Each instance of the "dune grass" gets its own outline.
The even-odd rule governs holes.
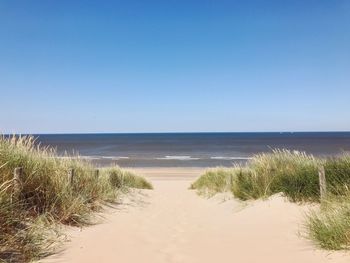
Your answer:
[[[326,160],[324,164],[327,183],[327,192],[328,196],[326,200],[323,200],[319,210],[317,211],[310,212],[307,216],[306,228],[309,236],[316,244],[322,248],[331,250],[350,249],[350,158],[347,154],[338,158],[333,158]]]
[[[132,172],[123,170],[118,167],[113,167],[109,168],[105,168],[104,173],[107,173],[109,176],[110,184],[115,187],[120,188],[127,188],[146,189],[153,189],[153,188],[152,184],[142,177],[134,174]]]
[[[253,199],[266,198],[277,193],[281,193],[293,202],[309,202],[320,203],[320,191],[318,173],[318,167],[323,166],[326,174],[327,190],[327,199],[323,201],[319,211],[310,213],[307,217],[307,230],[310,238],[316,242],[320,247],[328,249],[349,249],[350,243],[350,156],[345,154],[337,157],[324,159],[314,157],[301,152],[282,150],[275,150],[271,153],[267,153],[256,155],[244,166],[239,166],[232,168],[221,168],[208,170],[190,186],[199,192],[211,195],[220,192],[229,191],[237,198],[241,200],[249,200]]]
[[[328,200],[324,202],[319,210],[310,212],[307,216],[306,227],[309,238],[315,242],[319,247],[326,249],[333,250],[350,249],[350,198],[348,197],[342,199],[332,200]]]
[[[272,153],[269,153],[257,155],[248,163],[248,167],[237,174],[232,187],[233,194],[239,198],[245,200],[250,199],[265,198],[277,193],[281,192],[292,201],[316,201],[319,199],[318,166],[321,163],[312,156],[300,152],[284,150],[276,150]]]
[[[236,172],[235,168],[230,169],[224,168],[217,168],[215,169],[211,169],[207,170],[204,174],[193,183],[191,184],[190,189],[197,189],[200,194],[211,196],[215,195],[216,193],[225,192],[230,190],[232,184],[231,181],[233,177],[233,176]]]
[[[327,159],[319,159],[301,152],[282,150],[276,150],[271,153],[260,154],[255,156],[244,166],[238,166],[231,168],[221,168],[209,170],[192,184],[192,188],[196,189],[200,192],[220,192],[224,189],[232,191],[233,195],[242,200],[265,198],[277,193],[283,193],[290,200],[294,202],[319,202],[320,198],[318,171],[318,167],[322,165],[325,169],[326,175],[327,187],[329,195],[347,195],[350,184],[350,157],[346,155],[335,158]]]
[[[101,209],[103,203],[115,201],[121,189],[133,187],[149,189],[153,187],[143,178],[117,168],[102,169],[98,179],[94,174],[95,169],[89,162],[82,160],[77,156],[73,157],[58,158],[54,149],[41,147],[36,144],[33,137],[14,137],[8,138],[0,137],[0,261],[17,262],[24,262],[39,258],[52,250],[54,241],[59,236],[54,225],[65,224],[79,226],[91,223],[91,216],[93,212]],[[20,192],[16,191],[13,176],[13,172],[16,167],[23,167],[23,175]],[[75,170],[74,182],[70,185],[67,175],[71,168]]]

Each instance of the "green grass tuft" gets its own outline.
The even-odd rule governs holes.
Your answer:
[[[310,238],[314,240],[320,247],[328,249],[350,249],[350,159],[349,155],[345,155],[327,159],[319,159],[301,152],[282,150],[276,150],[271,153],[260,154],[253,157],[252,160],[242,167],[213,169],[206,172],[190,186],[195,189],[200,193],[208,193],[211,195],[225,191],[230,191],[237,198],[243,200],[266,198],[277,193],[281,193],[293,202],[320,202],[320,190],[318,172],[318,167],[322,165],[325,168],[327,192],[327,199],[323,201],[320,211],[309,214],[307,220],[307,228]]]
[[[152,184],[142,177],[134,174],[132,172],[123,170],[118,167],[114,167],[112,168],[108,168],[103,171],[109,178],[111,185],[118,188],[128,188],[147,189],[153,189],[153,188]]]
[[[50,148],[44,148],[37,145],[32,137],[14,137],[8,138],[0,137],[0,261],[17,262],[24,262],[39,258],[53,249],[52,245],[59,235],[54,226],[59,223],[79,226],[90,223],[91,214],[101,208],[103,203],[115,201],[122,188],[134,187],[151,189],[151,185],[143,178],[117,168],[105,169],[97,179],[94,173],[95,169],[90,163],[82,160],[78,156],[61,158],[57,157],[56,152]],[[16,167],[23,167],[23,175],[20,194],[15,191],[13,173]],[[68,173],[72,169],[76,170],[73,185],[69,184]],[[114,171],[118,171],[122,179],[121,185],[114,183],[116,178]]]
[[[348,197],[346,199],[339,201],[323,204],[320,211],[313,211],[307,215],[307,221],[306,226],[309,237],[320,247],[326,249],[335,250],[346,249],[350,249],[350,201]]]
[[[206,171],[204,175],[198,178],[190,187],[192,189],[197,189],[200,194],[203,194],[211,196],[219,192],[223,192],[229,190],[231,182],[232,176],[235,172],[235,169],[230,169],[218,168],[216,169],[211,169]]]
[[[304,153],[300,152],[284,150],[276,150],[271,153],[267,153],[256,155],[244,167],[222,168],[215,170],[209,170],[192,184],[193,188],[213,193],[220,192],[224,190],[231,190],[235,197],[243,200],[265,198],[277,193],[282,193],[293,202],[318,202],[320,198],[318,171],[320,165],[324,166],[326,173],[327,188],[329,195],[347,195],[350,184],[350,158],[346,155],[337,158],[327,159],[318,159]]]

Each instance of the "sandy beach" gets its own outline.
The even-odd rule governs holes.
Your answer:
[[[271,263],[290,262],[349,262],[350,255],[342,252],[336,252],[322,251],[314,247],[311,242],[302,237],[304,213],[310,208],[286,202],[282,197],[275,196],[266,201],[258,201],[243,203],[232,199],[226,195],[221,195],[208,199],[198,196],[193,190],[189,190],[190,183],[203,172],[203,168],[137,168],[133,170],[146,177],[154,184],[154,190],[147,190],[137,191],[127,197],[122,204],[113,209],[107,209],[102,223],[86,228],[69,230],[67,234],[71,241],[65,244],[62,252],[42,260],[42,262],[125,262],[132,263],[147,262],[151,263],[170,262],[202,263],[207,262],[267,262]]]

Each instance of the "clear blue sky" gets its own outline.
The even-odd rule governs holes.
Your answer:
[[[228,1],[182,0],[168,1],[33,1],[2,0],[0,7],[0,132],[39,133],[64,132],[159,132],[182,131],[305,131],[350,130],[350,1],[344,0]]]

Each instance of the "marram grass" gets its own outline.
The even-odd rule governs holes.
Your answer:
[[[326,172],[327,190],[329,194],[339,196],[347,194],[350,186],[350,157],[346,155],[330,159],[319,159],[301,152],[282,150],[276,150],[271,153],[267,153],[256,155],[248,162],[246,166],[237,166],[233,168],[221,168],[209,170],[192,184],[192,187],[200,191],[204,191],[213,193],[220,192],[224,189],[232,191],[235,197],[243,200],[265,198],[277,193],[282,193],[292,201],[298,202],[303,201],[318,202],[320,198],[318,171],[320,165],[324,166]]]
[[[143,178],[116,167],[103,169],[97,179],[94,174],[94,168],[90,163],[75,157],[58,158],[54,150],[50,148],[45,148],[37,145],[32,137],[15,137],[7,138],[0,136],[0,261],[15,262],[24,262],[39,258],[50,251],[58,235],[54,226],[59,223],[74,225],[80,225],[89,224],[92,212],[99,210],[104,202],[114,202],[122,189],[134,187],[149,189],[153,187]],[[15,194],[13,172],[16,167],[23,167],[23,175],[20,194]],[[67,175],[71,168],[75,170],[73,185],[70,184]],[[120,183],[115,183],[115,177],[121,178]]]
[[[311,212],[307,215],[306,227],[309,238],[315,242],[319,247],[332,250],[349,249],[350,247],[350,198],[346,198],[342,200],[332,201],[326,201],[321,207],[319,211],[315,211]]]
[[[134,174],[132,172],[123,170],[118,167],[113,167],[111,168],[106,168],[103,172],[108,174],[110,184],[114,187],[121,188],[128,188],[147,189],[153,189],[153,188],[152,184],[142,177]]]
[[[312,156],[301,152],[284,150],[275,150],[273,153],[261,154],[255,156],[248,165],[248,171],[237,176],[233,190],[233,193],[241,199],[262,198],[270,196],[276,193],[283,192],[291,201],[315,201],[319,199],[318,170],[319,161]]]
[[[271,153],[267,153],[256,155],[244,166],[239,166],[232,168],[224,168],[212,169],[207,171],[190,186],[195,189],[199,192],[213,195],[218,192],[229,191],[237,198],[243,200],[266,198],[277,193],[281,193],[293,202],[320,202],[320,190],[318,174],[318,167],[323,165],[326,175],[327,195],[327,199],[323,202],[319,211],[308,214],[306,226],[309,236],[319,246],[326,249],[350,249],[350,156],[345,154],[337,157],[325,159],[316,158],[301,152],[282,150],[276,150]]]
[[[231,181],[233,177],[233,176],[236,172],[235,168],[230,169],[224,168],[217,168],[215,169],[210,169],[206,171],[204,175],[203,175],[194,182],[190,187],[192,189],[197,189],[200,194],[202,194],[210,196],[217,194],[216,193],[229,191],[231,187]]]

